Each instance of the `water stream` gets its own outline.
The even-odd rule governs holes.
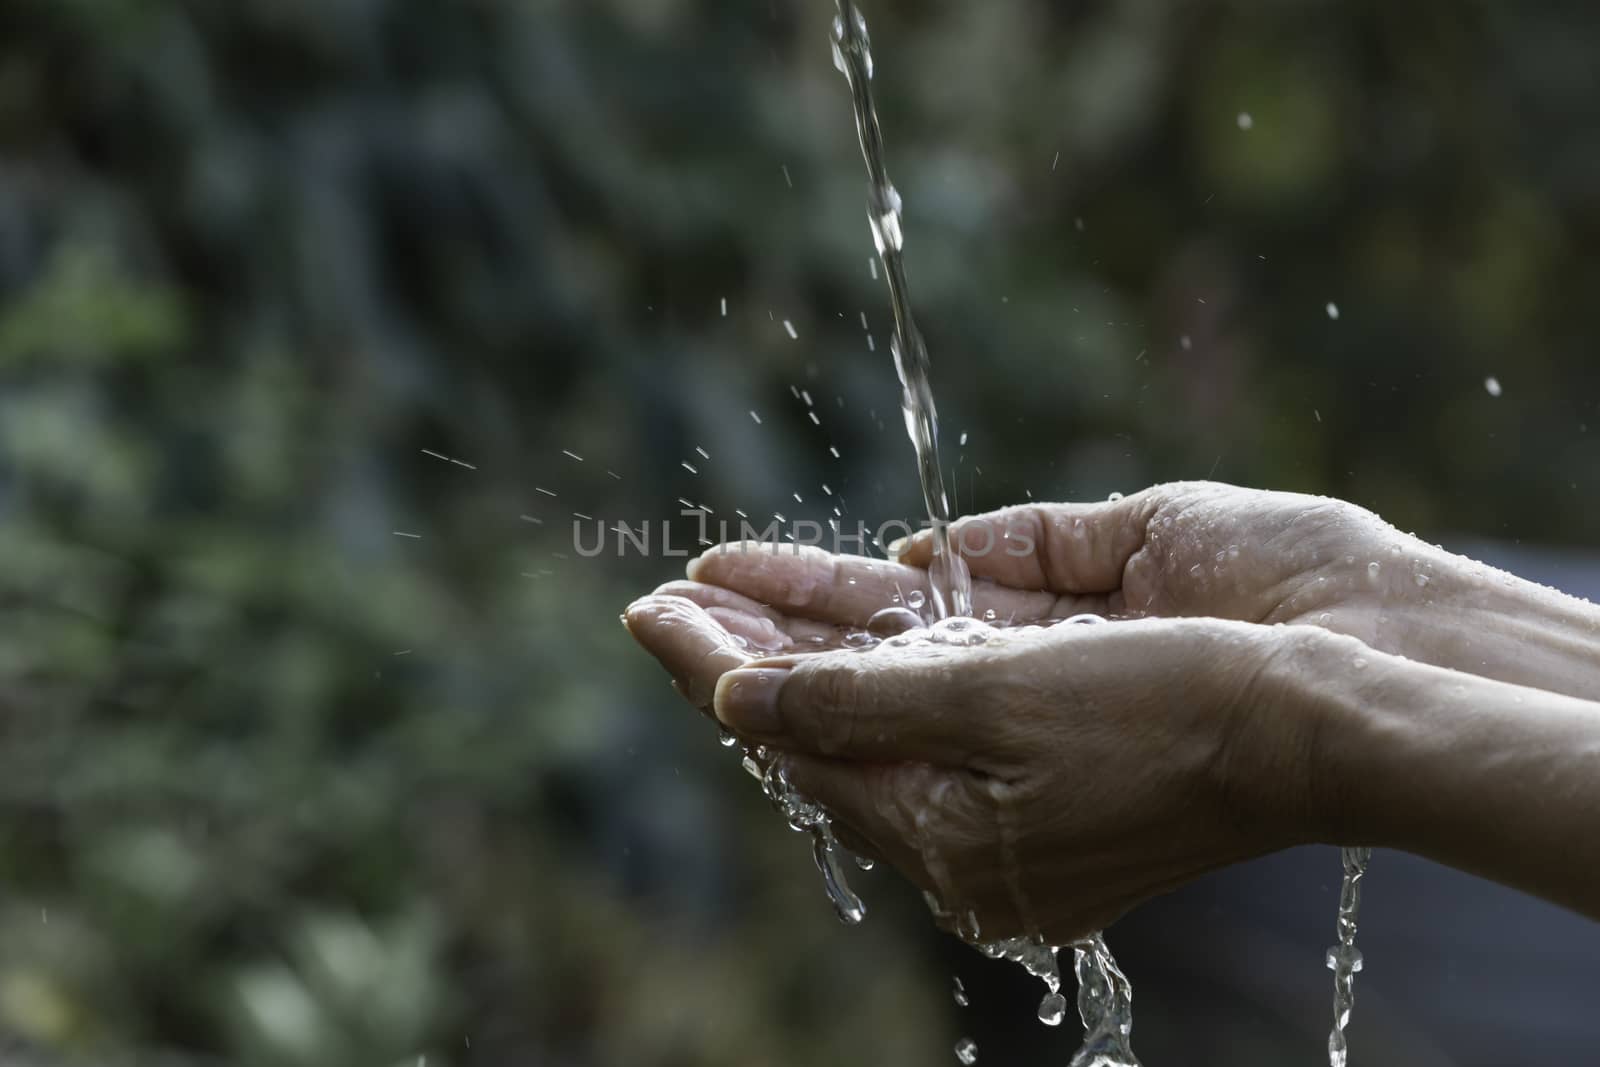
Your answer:
[[[893,322],[891,349],[903,391],[902,404],[907,431],[915,450],[923,498],[935,540],[934,560],[930,569],[934,618],[972,615],[969,575],[964,562],[950,548],[948,528],[952,515],[938,454],[937,413],[932,390],[928,350],[911,311],[903,257],[902,199],[887,175],[883,139],[872,96],[873,63],[865,19],[850,0],[838,0],[839,13],[834,22],[833,54],[836,67],[845,75],[852,96],[856,126],[868,176],[868,216],[890,297]]]
[[[837,0],[833,45],[834,62],[849,84],[860,145],[868,174],[868,219],[889,292],[894,326],[891,349],[903,392],[902,403],[907,431],[915,450],[924,502],[934,534],[934,553],[930,568],[931,610],[934,620],[964,620],[972,614],[970,579],[964,560],[950,548],[949,529],[951,510],[939,461],[937,423],[927,347],[912,315],[903,257],[904,240],[901,197],[887,175],[883,139],[872,96],[873,61],[866,21],[851,0]],[[1072,1061],[1073,1067],[1139,1067],[1128,1045],[1131,1028],[1131,988],[1098,932],[1074,945],[1076,974],[1080,982],[1079,1009],[1086,1032],[1086,1042]],[[955,930],[989,956],[1011,958],[1045,981],[1048,990],[1037,1013],[1043,1022],[1056,1026],[1065,1014],[1056,951],[1038,935],[1001,942],[981,942],[975,921],[965,925],[958,917]],[[966,628],[964,643],[983,633]],[[938,913],[946,902],[929,901]]]
[[[1362,885],[1371,853],[1371,848],[1348,847],[1341,850],[1343,873],[1336,928],[1338,942],[1327,950],[1326,964],[1334,973],[1333,1027],[1328,1038],[1329,1067],[1347,1067],[1348,1049],[1345,1035],[1354,1001],[1353,990],[1354,974],[1363,968],[1362,952],[1354,946]]]

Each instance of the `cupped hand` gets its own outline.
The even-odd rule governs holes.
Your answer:
[[[1240,488],[1219,483],[1191,482],[1159,485],[1121,499],[1091,504],[1027,504],[958,520],[949,532],[974,577],[1003,588],[1053,594],[1066,602],[1051,613],[1092,609],[1122,618],[1204,616],[1258,623],[1311,623],[1381,645],[1377,624],[1386,596],[1418,590],[1417,567],[1433,565],[1428,547],[1401,534],[1370,512],[1338,499]],[[933,556],[933,534],[926,529],[910,540],[899,556],[904,563],[926,568]],[[718,577],[736,589],[745,584],[739,574],[725,569]]]
[[[1295,631],[1200,619],[996,629],[968,620],[904,634],[867,651],[803,651],[861,627],[877,602],[851,599],[857,584],[824,582],[807,618],[696,582],[672,584],[629,607],[629,630],[668,667],[681,691],[741,737],[782,752],[793,785],[826,806],[851,834],[936,898],[955,924],[986,939],[1034,933],[1061,944],[1104,926],[1136,904],[1218,866],[1307,839],[1310,822],[1303,770],[1310,728],[1305,718],[1283,713],[1280,663]],[[894,569],[893,564],[840,557],[836,567]],[[757,660],[755,641],[777,653]]]

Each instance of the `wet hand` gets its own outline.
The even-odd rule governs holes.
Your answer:
[[[955,925],[988,939],[1038,931],[1059,944],[1104,926],[1138,903],[1215,867],[1306,839],[1311,821],[1302,792],[1306,722],[1280,706],[1285,692],[1272,668],[1296,632],[1203,619],[994,630],[970,620],[905,634],[868,651],[803,652],[839,624],[787,615],[753,601],[740,605],[697,583],[676,583],[629,608],[628,627],[674,674],[679,688],[743,738],[782,751],[794,786],[826,805],[849,834],[934,896]],[[789,651],[757,660],[737,634],[754,634]],[[865,620],[857,614],[838,627],[850,633]]]
[[[952,525],[951,536],[975,577],[1003,589],[1054,595],[1060,603],[1033,602],[1048,615],[1092,611],[1125,618],[1205,616],[1259,623],[1311,623],[1382,646],[1377,623],[1387,599],[1418,593],[1417,566],[1433,567],[1439,552],[1394,530],[1371,512],[1332,498],[1242,489],[1217,482],[1162,484],[1119,500],[1090,504],[1030,504],[965,518]],[[912,538],[899,557],[907,564],[926,568],[934,555],[931,530]],[[727,570],[718,576],[736,588],[745,584],[741,575]]]

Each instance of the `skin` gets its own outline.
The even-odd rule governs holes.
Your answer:
[[[1063,599],[1050,615],[1090,610],[1126,617],[1206,616],[1256,623],[1310,624],[1357,638],[1379,651],[1495,679],[1600,701],[1600,607],[1443,550],[1399,531],[1367,510],[1333,498],[1251,490],[1208,481],[1157,485],[1121,500],[1094,504],[1029,504],[960,520],[950,529],[954,544],[991,551],[962,553],[973,574],[1005,587],[1050,592]],[[922,530],[901,552],[903,562],[926,569],[932,554],[932,532]]]
[[[1033,505],[966,520],[953,531],[962,544],[975,577],[975,613],[1005,625],[980,644],[933,644],[920,633],[870,651],[825,651],[895,598],[926,587],[931,541],[914,538],[898,563],[774,545],[716,549],[690,564],[689,577],[634,603],[624,617],[630,630],[670,671],[681,693],[743,737],[783,751],[794,784],[829,807],[848,843],[888,861],[990,937],[1037,933],[1059,944],[1106,925],[1138,903],[1210,869],[1301,842],[1332,841],[1400,847],[1534,892],[1600,919],[1600,705],[1579,698],[1600,691],[1600,638],[1593,607],[1418,543],[1347,503],[1200,483],[1161,487],[1104,505]],[[1114,624],[1041,626],[1085,611],[1119,618]]]

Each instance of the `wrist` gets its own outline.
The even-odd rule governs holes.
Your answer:
[[[1402,547],[1390,553],[1396,564],[1374,603],[1372,634],[1355,633],[1377,649],[1433,665],[1591,700],[1600,700],[1600,607],[1407,537]]]

